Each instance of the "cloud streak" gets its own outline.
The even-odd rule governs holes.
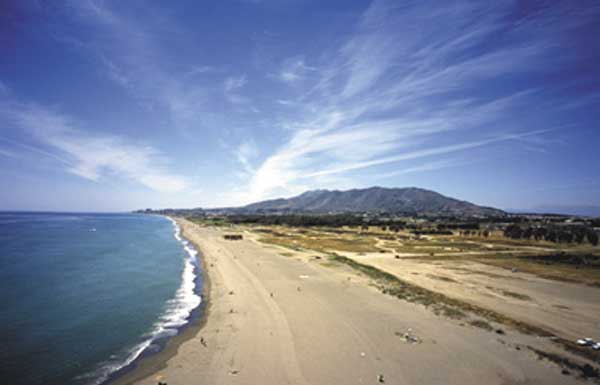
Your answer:
[[[172,54],[162,38],[163,34],[178,35],[177,25],[153,7],[143,7],[144,13],[136,18],[114,11],[112,7],[104,1],[90,0],[70,1],[69,13],[73,19],[86,25],[91,25],[100,32],[85,40],[76,36],[60,37],[60,41],[74,41],[77,48],[92,55],[104,67],[104,72],[108,78],[138,100],[139,104],[151,110],[165,110],[173,125],[184,133],[190,129],[204,110],[209,96],[213,91],[199,75],[218,72],[211,66],[198,63],[192,63],[182,68],[174,67],[168,58]]]
[[[540,63],[544,63],[543,71],[557,71],[569,59],[567,54],[557,59],[561,50],[560,37],[567,27],[556,17],[562,13],[541,10],[540,19],[523,17],[507,23],[513,8],[508,3],[490,4],[460,2],[431,5],[427,2],[399,2],[375,0],[360,17],[353,33],[320,62],[286,61],[278,80],[296,84],[302,68],[311,68],[311,82],[304,82],[297,98],[281,97],[278,104],[294,108],[296,114],[281,119],[280,124],[288,134],[288,139],[256,168],[245,189],[244,202],[295,193],[301,188],[318,187],[324,177],[345,179],[349,173],[371,172],[373,168],[424,158],[433,158],[427,164],[436,164],[434,158],[451,153],[458,153],[485,146],[526,139],[540,149],[546,142],[542,136],[554,127],[530,130],[529,124],[534,117],[525,113],[528,106],[542,104],[540,96],[544,91],[539,85],[525,82],[516,87],[507,88],[501,83],[505,76],[516,76],[540,72]],[[502,44],[487,44],[500,33],[504,34]],[[543,105],[551,109],[553,103],[546,100]],[[514,119],[523,110],[521,119]]]
[[[91,134],[78,128],[76,122],[67,116],[35,104],[12,103],[4,103],[0,111],[0,116],[6,122],[28,134],[44,148],[40,148],[6,139],[4,140],[17,145],[24,150],[56,160],[70,173],[89,180],[96,181],[117,177],[137,183],[155,191],[167,193],[181,191],[188,187],[185,178],[167,171],[167,159],[153,147],[128,141],[118,136]]]

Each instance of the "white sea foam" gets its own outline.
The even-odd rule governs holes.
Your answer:
[[[104,364],[98,370],[78,378],[84,380],[90,378],[89,385],[97,385],[101,384],[107,380],[111,374],[127,366],[137,359],[152,343],[158,339],[173,336],[179,333],[177,329],[187,323],[193,310],[197,308],[201,302],[201,297],[195,292],[196,282],[197,251],[191,246],[189,242],[181,237],[181,230],[177,223],[171,218],[167,217],[173,224],[174,228],[174,237],[182,244],[187,255],[184,261],[184,266],[182,274],[182,281],[181,285],[175,293],[175,297],[168,301],[165,311],[155,324],[153,330],[144,336],[148,339],[137,345],[128,352],[127,358],[123,361],[118,362],[114,359]]]

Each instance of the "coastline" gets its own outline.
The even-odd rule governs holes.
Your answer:
[[[210,299],[211,287],[211,281],[207,269],[206,260],[200,250],[199,245],[185,235],[185,228],[181,224],[178,217],[163,216],[177,223],[180,229],[180,233],[181,237],[189,242],[198,253],[196,257],[199,267],[200,272],[199,277],[202,279],[201,302],[199,306],[193,310],[190,322],[181,327],[178,334],[172,337],[168,338],[161,350],[157,352],[153,353],[142,354],[130,364],[109,376],[109,378],[101,385],[129,385],[153,375],[166,368],[166,364],[168,360],[177,355],[180,347],[183,343],[196,337],[206,323],[210,310],[211,303]]]
[[[385,378],[385,383],[446,383],[450,385],[477,385],[483,382],[493,385],[517,383],[578,384],[577,377],[560,375],[560,367],[542,362],[525,347],[533,345],[551,348],[551,341],[541,341],[536,337],[508,331],[502,335],[466,325],[459,320],[441,316],[422,306],[382,294],[368,277],[345,265],[315,257],[316,251],[293,251],[257,242],[258,235],[235,228],[226,229],[202,226],[180,219],[187,236],[200,250],[210,278],[210,301],[200,326],[187,333],[188,339],[179,339],[179,343],[138,370],[118,384],[155,385],[159,380],[170,384],[263,384],[268,385],[289,384],[374,383],[380,378]],[[224,234],[243,234],[243,240],[227,240]],[[416,340],[401,337],[407,334]]]

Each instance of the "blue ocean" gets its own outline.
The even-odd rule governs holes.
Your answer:
[[[201,302],[200,292],[201,284],[196,252],[181,236],[175,223],[166,217],[131,214],[61,214],[39,213],[0,213],[0,356],[0,383],[14,385],[84,385],[101,384],[134,365],[140,357],[158,351],[170,337],[178,333],[194,315]]]

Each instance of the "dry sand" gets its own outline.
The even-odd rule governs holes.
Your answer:
[[[600,288],[578,284],[546,279],[522,272],[512,272],[506,269],[475,262],[450,259],[446,260],[435,260],[404,258],[395,259],[393,254],[372,253],[359,256],[351,253],[340,253],[361,263],[371,265],[419,286],[486,308],[495,310],[510,317],[544,329],[556,335],[571,341],[584,337],[598,338],[597,334],[600,329]]]
[[[539,339],[510,332],[502,336],[437,316],[421,306],[405,302],[384,294],[369,285],[367,280],[348,268],[335,266],[299,253],[282,255],[282,249],[259,244],[246,234],[243,241],[223,241],[223,231],[199,226],[179,219],[185,237],[199,248],[204,258],[210,280],[210,301],[204,326],[191,337],[178,345],[176,351],[166,356],[166,362],[152,364],[121,379],[119,383],[157,384],[159,378],[170,385],[285,384],[377,384],[379,374],[387,384],[560,384],[579,383],[573,376],[564,376],[556,365],[540,360],[524,345],[540,343]],[[406,343],[399,335],[409,331],[422,341],[417,344]]]

